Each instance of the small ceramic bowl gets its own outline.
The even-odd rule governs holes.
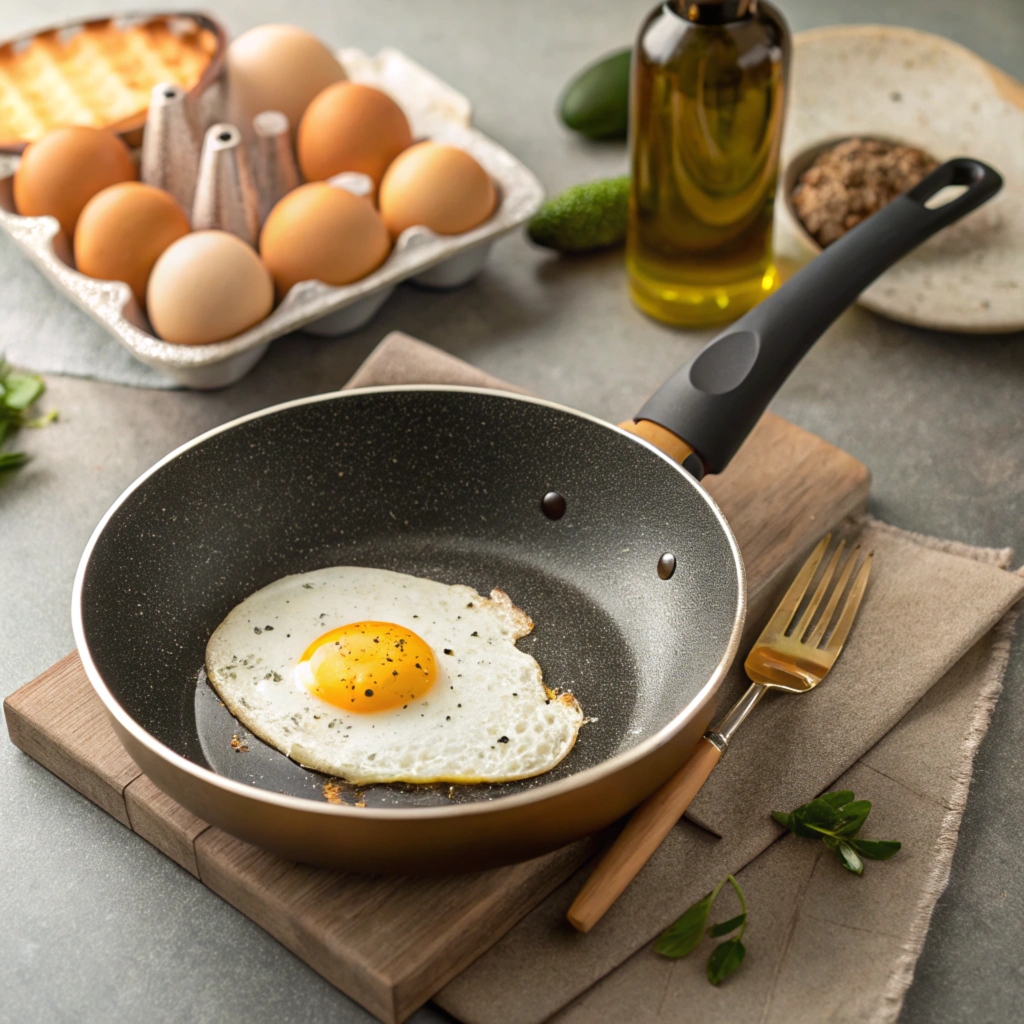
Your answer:
[[[794,205],[794,195],[799,186],[801,177],[821,155],[836,146],[853,138],[865,138],[894,145],[913,146],[911,142],[881,135],[861,136],[844,135],[825,140],[808,147],[797,154],[786,163],[781,175],[781,196],[787,212],[797,229],[795,236],[808,258],[818,255],[822,250],[821,246],[804,225]]]

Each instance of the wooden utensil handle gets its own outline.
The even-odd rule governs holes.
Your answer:
[[[621,422],[619,427],[649,442],[685,468],[699,480],[704,476],[704,467],[699,455],[690,444],[666,428],[649,420],[640,419]]]
[[[722,756],[722,752],[706,738],[702,738],[686,763],[659,789],[634,811],[628,823],[587,880],[568,912],[567,919],[579,932],[588,932],[604,915],[658,848],[697,794]]]

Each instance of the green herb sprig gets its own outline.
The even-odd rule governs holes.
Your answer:
[[[747,908],[743,893],[734,876],[730,874],[724,879],[705,897],[692,906],[656,940],[653,948],[656,953],[674,959],[685,957],[695,950],[706,932],[715,939],[737,932],[734,936],[716,946],[709,957],[706,968],[708,980],[716,986],[733,974],[743,962],[746,952],[742,939],[747,920]],[[708,920],[712,906],[727,882],[732,885],[740,904],[741,914],[708,928]]]
[[[837,854],[844,868],[857,875],[862,875],[864,867],[863,860],[887,860],[902,848],[899,841],[875,841],[854,838],[866,821],[872,805],[869,800],[855,800],[853,791],[837,791],[825,794],[789,813],[772,811],[773,819],[796,835],[805,838],[819,840]]]
[[[57,419],[56,410],[36,418],[28,417],[28,411],[45,390],[44,380],[37,375],[15,372],[4,358],[0,356],[0,445],[7,436],[22,427],[39,427]],[[25,463],[28,457],[24,452],[0,452],[0,472],[13,469]]]

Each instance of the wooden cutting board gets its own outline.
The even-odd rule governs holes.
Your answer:
[[[121,746],[74,652],[3,701],[11,742],[171,858],[272,935],[333,984],[388,1024],[400,1023],[482,953],[573,872],[593,850],[590,840],[526,863],[465,876],[429,880],[357,877],[285,862],[204,823],[161,792],[142,774]],[[744,556],[749,584],[748,632],[757,629],[781,577],[826,532],[867,505],[869,471],[852,456],[772,414],[767,413],[726,472],[705,482],[732,524]],[[378,347],[357,375],[359,384],[396,383],[395,364],[411,368],[406,384],[420,381],[483,384],[480,372],[415,340],[393,334]]]

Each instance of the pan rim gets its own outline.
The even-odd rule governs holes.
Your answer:
[[[171,451],[134,480],[111,505],[92,532],[81,557],[74,580],[71,605],[73,636],[89,682],[116,723],[153,755],[202,784],[211,785],[232,795],[287,810],[345,818],[390,822],[444,820],[488,814],[542,802],[586,787],[641,761],[668,743],[690,722],[708,697],[715,691],[734,660],[741,639],[747,608],[746,572],[738,544],[729,523],[714,499],[689,472],[650,442],[607,421],[556,402],[524,394],[483,387],[436,384],[404,384],[345,389],[295,399],[249,413],[208,430]],[[500,397],[561,411],[619,434],[649,449],[686,480],[710,509],[727,540],[737,578],[737,605],[726,650],[704,685],[677,715],[650,737],[630,749],[565,778],[517,793],[464,803],[412,808],[356,808],[287,795],[239,783],[184,757],[149,733],[125,710],[111,692],[91,657],[82,617],[82,599],[85,575],[94,549],[110,521],[124,503],[158,471],[204,441],[253,420],[289,409],[343,398],[395,392],[458,392]]]

